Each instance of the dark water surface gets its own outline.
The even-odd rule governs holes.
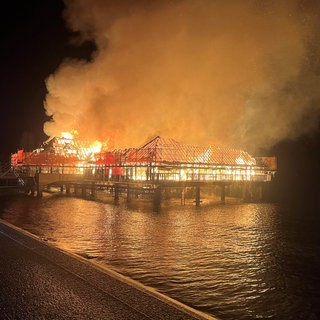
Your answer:
[[[291,207],[272,204],[231,204],[199,207],[174,205],[168,205],[158,213],[145,209],[129,209],[125,207],[56,195],[46,195],[41,199],[22,196],[0,199],[0,218],[39,236],[59,247],[113,268],[119,272],[152,287],[165,294],[195,308],[222,319],[320,319],[320,260],[319,219],[316,212],[300,207]]]

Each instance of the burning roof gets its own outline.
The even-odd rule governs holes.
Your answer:
[[[275,158],[255,158],[245,151],[237,149],[214,146],[198,146],[183,144],[171,138],[163,138],[158,136],[139,148],[133,148],[117,150],[108,150],[106,146],[100,142],[90,143],[71,138],[55,138],[43,144],[42,147],[31,152],[25,152],[21,150],[11,156],[12,165],[27,165],[59,166],[63,165],[76,166],[80,164],[86,166],[86,164],[95,165],[114,165],[119,166],[123,165],[156,164],[204,164],[215,165],[238,166],[261,166],[276,170],[276,162]],[[101,146],[105,147],[101,151]]]
[[[256,165],[256,160],[246,152],[242,150],[212,146],[197,146],[182,144],[170,138],[162,138],[158,136],[140,148],[134,149],[130,149],[125,153],[126,162],[150,162],[173,163],[186,163],[213,164],[236,165]]]

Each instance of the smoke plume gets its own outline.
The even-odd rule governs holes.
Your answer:
[[[320,94],[317,87],[319,80],[319,41],[317,32],[320,8],[318,1],[225,0],[121,0],[65,0],[66,9],[64,14],[68,27],[81,35],[82,41],[93,40],[97,48],[90,61],[65,60],[56,71],[46,81],[48,92],[45,103],[46,112],[53,119],[45,124],[44,131],[49,136],[59,135],[63,131],[78,130],[80,138],[104,140],[112,138],[117,148],[140,146],[148,139],[157,135],[169,137],[190,144],[206,145],[210,144],[244,148],[248,150],[261,147],[267,148],[286,138],[292,138],[312,131],[318,124]]]

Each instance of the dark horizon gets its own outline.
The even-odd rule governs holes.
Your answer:
[[[40,146],[48,137],[43,130],[43,124],[51,118],[45,114],[44,102],[47,91],[45,81],[66,58],[75,58],[88,59],[93,50],[93,43],[86,43],[79,47],[71,44],[71,39],[77,35],[67,29],[62,14],[64,6],[63,1],[48,1],[36,0],[31,3],[23,3],[19,1],[12,1],[8,2],[1,21],[2,29],[2,43],[1,54],[2,68],[0,84],[1,88],[1,113],[0,162],[8,162],[11,154],[22,148],[29,151]]]

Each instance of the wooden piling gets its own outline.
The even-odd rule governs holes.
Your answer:
[[[118,186],[116,184],[114,187],[114,202],[116,205],[119,204],[120,191]]]
[[[184,186],[181,190],[181,205],[185,205],[185,188]]]
[[[82,197],[85,197],[86,195],[86,186],[82,186]]]
[[[154,206],[157,210],[161,205],[162,197],[162,188],[161,186],[157,186],[154,191],[154,196],[153,200],[154,204]]]
[[[127,203],[129,204],[131,201],[131,189],[129,185],[128,184],[127,191]]]
[[[197,207],[199,207],[201,202],[200,191],[200,186],[197,186],[196,189],[196,193],[195,202]]]
[[[226,187],[224,183],[222,183],[221,186],[221,203],[224,204],[225,204],[225,187]]]
[[[40,184],[39,174],[37,171],[34,177],[35,185],[36,187],[37,197],[42,197],[42,190]]]
[[[91,190],[90,194],[93,199],[95,198],[96,192],[95,184],[93,181],[91,185]]]

